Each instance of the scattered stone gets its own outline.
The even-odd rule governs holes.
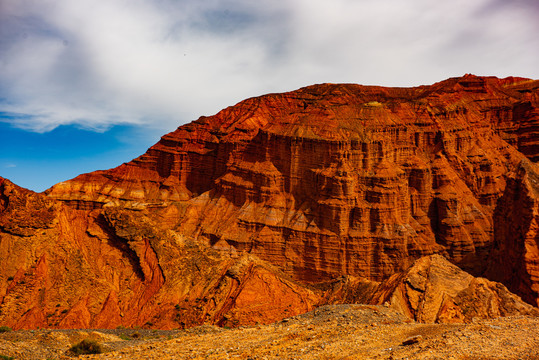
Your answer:
[[[41,360],[46,359],[69,360],[64,354],[70,346],[80,341],[83,336],[98,339],[103,344],[104,354],[84,355],[85,359],[169,360],[178,359],[208,359],[213,360],[229,358],[261,360],[283,359],[287,360],[296,359],[307,360],[340,358],[353,359],[357,358],[374,359],[451,359],[455,360],[478,359],[539,359],[539,317],[522,316],[489,320],[477,320],[476,324],[430,324],[408,323],[393,310],[384,306],[348,305],[328,305],[318,312],[322,318],[316,317],[313,311],[290,319],[285,326],[262,325],[214,331],[215,327],[198,327],[187,330],[161,331],[154,336],[151,330],[139,329],[140,339],[123,340],[121,334],[131,334],[133,330],[120,329],[108,330],[55,330],[13,331],[0,334],[0,354],[26,360]],[[361,326],[341,323],[343,314],[353,317]],[[386,317],[392,318],[392,323],[384,323]]]
[[[408,338],[400,344],[404,346],[411,345],[418,343],[423,340],[423,337],[420,335],[416,335],[418,336],[415,336]]]

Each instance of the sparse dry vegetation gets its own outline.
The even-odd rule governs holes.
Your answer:
[[[85,339],[73,346],[69,349],[72,353],[76,355],[95,354],[99,354],[103,352],[102,346],[97,342],[97,341],[89,339]]]

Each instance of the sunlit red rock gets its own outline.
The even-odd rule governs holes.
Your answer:
[[[3,210],[0,218],[2,226],[0,273],[0,322],[15,329],[26,328],[115,328],[119,326],[132,327],[182,328],[205,324],[227,326],[250,325],[273,322],[309,311],[323,304],[346,303],[386,304],[418,322],[470,322],[474,317],[485,318],[513,315],[539,315],[539,310],[527,304],[500,284],[466,273],[439,255],[427,256],[418,260],[406,271],[394,274],[382,283],[349,275],[311,285],[301,284],[289,278],[276,267],[246,253],[233,252],[231,248],[213,249],[205,244],[193,241],[159,225],[148,211],[134,211],[111,207],[100,210],[75,210],[49,198],[18,187],[3,178],[0,185]],[[9,218],[17,218],[12,225]]]
[[[468,75],[431,85],[412,88],[389,88],[348,84],[327,84],[311,86],[287,93],[273,94],[246,100],[211,117],[203,117],[166,135],[144,155],[115,169],[86,174],[54,186],[47,194],[76,208],[87,209],[114,206],[135,209],[157,209],[172,216],[165,216],[168,226],[189,238],[237,252],[245,251],[277,265],[289,275],[303,282],[314,282],[345,274],[380,280],[405,269],[421,256],[443,253],[460,267],[478,276],[485,272],[495,241],[495,226],[504,226],[495,217],[499,200],[504,194],[507,180],[524,158],[539,159],[538,133],[539,81],[518,78],[501,79]],[[513,287],[524,295],[536,280]]]
[[[325,290],[325,296],[321,302],[333,304],[348,303],[359,303],[377,305],[383,305],[393,308],[414,321],[425,323],[461,323],[472,322],[474,318],[481,318],[485,319],[503,316],[528,315],[539,316],[539,309],[525,302],[519,297],[509,291],[503,284],[479,277],[475,277],[465,272],[440,255],[429,255],[416,260],[407,270],[395,274],[381,282],[377,282],[350,276],[344,276],[324,284],[318,284],[318,288]]]
[[[0,321],[16,327],[103,327],[128,326],[183,327],[206,323],[232,325],[272,321],[309,310],[322,303],[349,301],[372,302],[374,294],[398,294],[401,287],[392,288],[416,260],[438,253],[469,273],[462,289],[434,307],[442,312],[435,317],[409,308],[409,316],[422,321],[468,320],[462,306],[484,295],[505,297],[497,284],[484,279],[476,280],[471,275],[500,281],[528,302],[537,305],[539,277],[536,180],[539,155],[539,81],[519,78],[501,79],[469,75],[415,88],[390,88],[344,84],[318,84],[291,92],[248,99],[211,117],[203,117],[164,136],[142,156],[117,168],[85,174],[56,185],[43,194],[34,194],[2,179],[0,197],[1,256]],[[507,313],[495,310],[489,316]],[[488,311],[477,309],[480,317]]]
[[[118,326],[137,327],[182,328],[206,323],[231,326],[269,322],[311,310],[319,302],[319,296],[307,288],[293,282],[267,263],[246,254],[233,258],[161,227],[142,212],[134,212],[116,208],[100,210],[75,210],[45,196],[21,188],[0,177],[1,210],[0,215],[0,324],[14,328],[114,328]]]
[[[501,284],[482,278],[476,278],[458,268],[439,255],[433,255],[419,259],[406,273],[394,275],[379,287],[374,299],[379,301],[383,299],[387,301],[389,305],[417,321],[425,323],[455,323],[470,322],[475,318],[494,318],[502,316],[527,315],[539,316],[539,309],[524,302]]]

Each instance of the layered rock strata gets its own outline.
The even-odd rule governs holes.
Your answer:
[[[472,322],[474,318],[494,318],[502,316],[527,315],[539,316],[539,309],[524,302],[500,283],[481,278],[474,277],[455,266],[439,255],[434,255],[417,260],[409,270],[402,274],[396,274],[382,284],[377,290],[371,302],[387,301],[391,307],[419,322],[426,323],[453,323]]]
[[[18,187],[7,180],[0,178],[0,324],[14,328],[115,328],[119,326],[153,328],[183,328],[204,324],[234,326],[273,322],[309,311],[320,305],[338,303],[387,304],[411,319],[421,322],[469,322],[473,317],[488,318],[510,315],[539,315],[539,310],[523,302],[501,284],[471,276],[438,255],[420,258],[406,272],[395,274],[381,283],[363,278],[344,276],[314,285],[301,284],[289,278],[277,268],[247,253],[238,254],[224,248],[218,250],[187,238],[161,225],[156,215],[145,211],[133,211],[112,207],[99,210],[76,210],[45,196]]]
[[[7,180],[0,178],[0,324],[14,328],[114,328],[118,326],[133,327],[182,328],[206,323],[232,326],[274,321],[311,310],[320,298],[310,290],[288,279],[271,265],[247,254],[233,258],[162,227],[145,214],[114,208],[99,210],[75,210],[45,196],[18,187]]]
[[[144,155],[115,169],[90,173],[56,185],[47,192],[48,197],[60,200],[75,209],[97,209],[109,207],[146,210],[159,215],[166,226],[188,238],[227,252],[253,254],[277,266],[296,280],[313,283],[345,274],[380,281],[407,268],[419,257],[440,253],[465,270],[479,276],[501,261],[503,244],[514,242],[511,219],[500,215],[508,208],[520,206],[506,193],[522,181],[512,177],[522,162],[539,159],[539,81],[519,78],[500,79],[467,75],[431,85],[412,88],[388,88],[347,84],[321,84],[282,94],[272,94],[246,100],[211,117],[203,117],[166,135]],[[532,304],[537,301],[536,250],[524,251],[512,252],[511,263],[520,276],[496,276]],[[525,239],[532,239],[537,232],[532,225]],[[538,246],[528,240],[526,248]],[[528,264],[516,270],[520,263]]]

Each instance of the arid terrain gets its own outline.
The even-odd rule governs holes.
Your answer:
[[[186,359],[407,359],[484,359],[539,359],[539,318],[520,316],[474,321],[469,324],[422,324],[411,321],[400,314],[384,306],[345,305],[322,306],[311,312],[290,318],[268,325],[249,326],[232,329],[209,326],[201,326],[186,330],[170,331],[122,329],[111,330],[27,330],[0,334],[0,354],[20,359],[34,360],[41,359],[71,359],[68,350],[70,346],[85,338],[94,339],[103,346],[103,353],[98,355],[80,355],[86,359],[132,359],[136,360],[153,359],[159,360]]]

